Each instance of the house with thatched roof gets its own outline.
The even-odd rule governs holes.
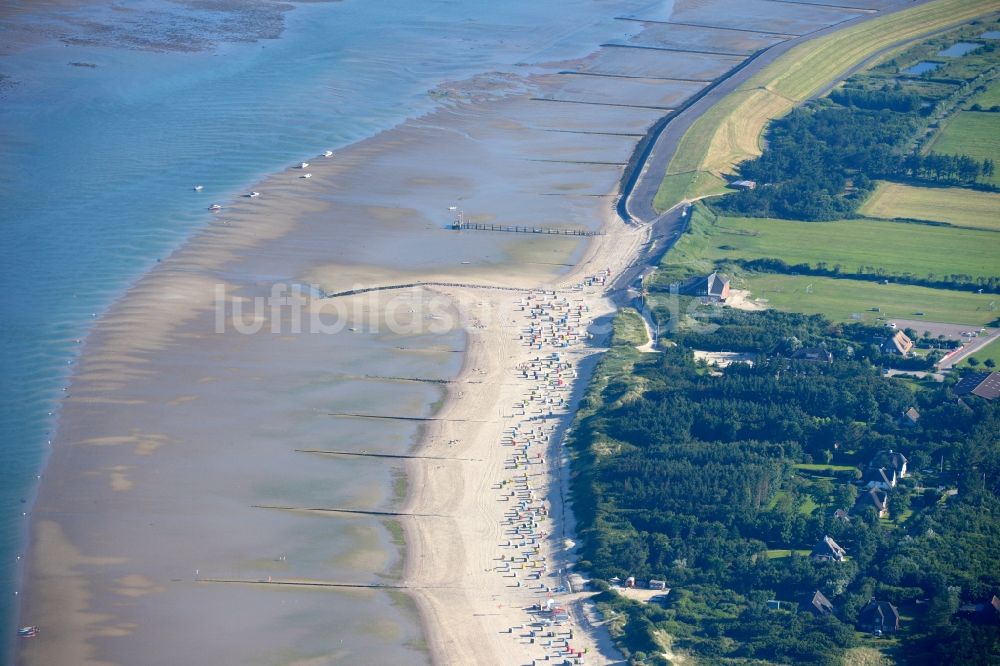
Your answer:
[[[901,629],[899,614],[895,606],[887,601],[882,601],[872,598],[861,610],[859,614],[858,625],[859,630],[874,633],[879,635],[886,634],[893,634]]]
[[[813,549],[810,556],[813,560],[842,562],[846,554],[846,550],[840,546],[830,536],[825,536]]]

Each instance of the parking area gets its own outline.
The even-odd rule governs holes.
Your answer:
[[[964,335],[962,333],[971,333],[978,334],[980,329],[975,326],[926,321],[919,319],[892,319],[891,322],[896,324],[900,330],[911,328],[921,335],[926,331],[930,333],[930,337],[936,337],[943,335],[948,339],[959,341],[968,341],[976,336]]]

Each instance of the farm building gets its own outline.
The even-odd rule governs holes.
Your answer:
[[[755,190],[757,185],[755,181],[751,180],[738,180],[730,183],[730,186],[735,189],[742,190]]]
[[[693,278],[677,285],[675,290],[682,295],[697,296],[720,302],[724,302],[730,296],[730,279],[724,275],[714,272],[707,276]]]
[[[978,372],[964,375],[960,381],[954,387],[955,394],[960,396],[967,395],[974,395],[989,400],[993,400],[1000,396],[1000,372]]]
[[[898,611],[894,605],[886,601],[879,601],[873,598],[859,612],[858,628],[863,631],[882,634],[893,634],[901,628]]]

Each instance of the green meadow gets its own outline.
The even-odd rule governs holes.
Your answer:
[[[978,95],[971,100],[969,104],[978,104],[987,109],[995,105],[1000,106],[1000,79],[989,85],[986,91]]]
[[[995,295],[894,284],[883,284],[858,280],[774,274],[748,274],[739,286],[750,290],[752,297],[775,309],[810,314],[821,314],[833,321],[843,322],[860,321],[874,323],[880,319],[924,319],[928,321],[985,326],[1000,317],[997,308],[1000,298]]]
[[[974,278],[992,276],[997,274],[997,258],[1000,254],[1000,234],[982,229],[954,229],[949,227],[881,220],[863,219],[826,222],[808,222],[761,218],[710,217],[703,215],[693,221],[693,235],[701,234],[704,238],[691,240],[702,246],[698,256],[709,261],[722,261],[738,259],[779,258],[791,265],[804,263],[814,267],[824,262],[830,269],[839,264],[844,272],[856,272],[862,267],[881,269],[890,274],[923,276],[968,275]]]
[[[955,226],[1000,231],[1000,193],[986,192],[953,187],[943,188],[917,187],[883,181],[859,210],[865,216],[880,218],[909,218],[944,222]]]
[[[929,145],[930,152],[949,154],[964,154],[979,160],[990,159],[1000,162],[1000,113],[988,112],[962,111],[954,115]],[[1000,173],[996,173],[987,181],[1000,186]]]

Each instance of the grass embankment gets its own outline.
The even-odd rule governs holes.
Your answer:
[[[859,210],[863,215],[879,218],[890,219],[896,218],[919,219],[946,223],[959,227],[1000,231],[1000,193],[984,192],[954,187],[948,188],[919,187],[883,182]]]
[[[1000,8],[996,0],[939,0],[868,21],[796,47],[751,78],[739,89],[728,95],[698,119],[684,135],[666,172],[663,184],[654,201],[657,210],[665,210],[684,198],[692,198],[718,190],[721,173],[731,171],[736,163],[761,154],[761,136],[768,121],[783,115],[865,60],[897,42],[918,37]]]

